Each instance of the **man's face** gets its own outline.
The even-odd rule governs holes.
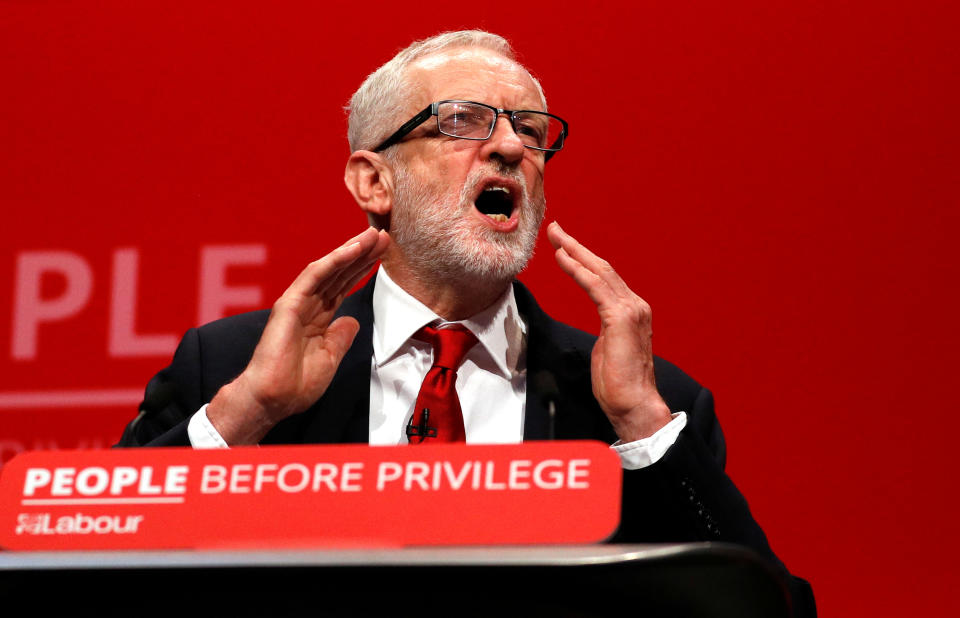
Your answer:
[[[422,277],[435,278],[467,277],[507,282],[523,269],[532,254],[544,210],[543,177],[544,153],[525,148],[505,115],[500,117],[489,141],[465,140],[438,134],[434,118],[425,123],[397,147],[394,204],[391,216],[391,235],[406,266]],[[471,100],[506,109],[543,109],[539,93],[526,71],[514,62],[486,49],[463,48],[423,57],[409,69],[408,78],[414,93],[404,120],[434,101],[446,99]]]

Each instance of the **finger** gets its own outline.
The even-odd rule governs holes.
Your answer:
[[[345,267],[321,284],[315,293],[327,300],[343,296],[361,280],[377,262],[386,250],[390,243],[389,235],[384,231],[380,231],[375,244],[362,260],[358,259]]]
[[[600,277],[618,291],[626,290],[626,285],[609,263],[598,256],[588,249],[581,243],[564,231],[558,222],[554,221],[548,227],[548,237],[556,248],[563,248],[570,257],[576,260],[589,270]]]
[[[609,263],[596,255],[575,239],[564,231],[555,220],[548,227],[548,238],[555,248],[563,248],[567,255],[581,264],[591,272],[599,277],[617,293],[621,295],[626,295],[631,293],[630,289]]]
[[[380,233],[376,228],[369,226],[354,237],[342,244],[341,247],[345,247],[355,243],[368,244],[375,244]]]
[[[337,273],[358,261],[363,261],[372,249],[377,246],[378,233],[373,228],[369,228],[363,232],[321,258],[308,265],[287,289],[283,296],[308,296],[316,293],[330,278],[335,277]]]
[[[383,254],[389,246],[390,239],[387,231],[381,230],[367,233],[374,228],[369,228],[360,241],[360,252],[352,260],[343,262],[337,270],[330,273],[326,279],[318,283],[317,289],[313,292],[328,300],[344,294],[357,282],[369,269]]]
[[[580,263],[569,256],[563,248],[558,248],[555,253],[556,260],[561,269],[575,281],[588,295],[593,302],[599,306],[612,301],[612,293],[609,287],[601,280],[599,276],[592,272]]]
[[[376,259],[353,263],[347,268],[339,272],[335,277],[330,279],[324,283],[322,289],[317,291],[314,297],[321,301],[326,305],[333,303],[338,303],[349,291],[352,287],[368,274],[370,270],[376,263]]]
[[[338,367],[350,346],[359,330],[359,324],[356,319],[346,316],[342,316],[331,323],[324,334],[323,346],[328,352],[334,360],[334,365]]]
[[[378,260],[373,260],[364,264],[360,268],[352,269],[349,276],[338,279],[338,288],[332,291],[334,298],[342,298],[346,296],[354,286],[356,286],[370,271],[376,264]]]
[[[381,230],[370,237],[374,239],[368,250],[360,254],[352,261],[343,263],[339,269],[330,272],[328,278],[318,282],[318,289],[309,295],[300,297],[296,302],[298,308],[297,311],[302,323],[313,323],[324,328],[347,294],[369,272],[390,245],[390,237],[386,231]]]

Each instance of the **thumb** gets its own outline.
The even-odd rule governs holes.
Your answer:
[[[331,323],[326,330],[324,337],[324,347],[335,360],[337,366],[341,362],[359,330],[359,324],[356,319],[346,316],[342,316]]]

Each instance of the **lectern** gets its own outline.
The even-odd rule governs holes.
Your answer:
[[[585,617],[621,615],[695,618],[711,616],[777,618],[790,616],[785,583],[773,569],[750,550],[727,544],[700,543],[668,545],[602,545],[531,547],[481,547],[330,551],[0,552],[0,599],[7,608],[23,602],[43,613],[69,615],[129,616],[165,614],[171,616],[342,616],[347,617],[416,616],[560,616]]]

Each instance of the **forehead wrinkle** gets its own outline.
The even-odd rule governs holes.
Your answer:
[[[415,113],[433,101],[447,99],[464,99],[514,109],[543,109],[539,92],[527,70],[515,61],[492,50],[465,47],[441,51],[418,59],[409,66],[407,75],[412,87],[413,100],[408,105],[408,111]]]

